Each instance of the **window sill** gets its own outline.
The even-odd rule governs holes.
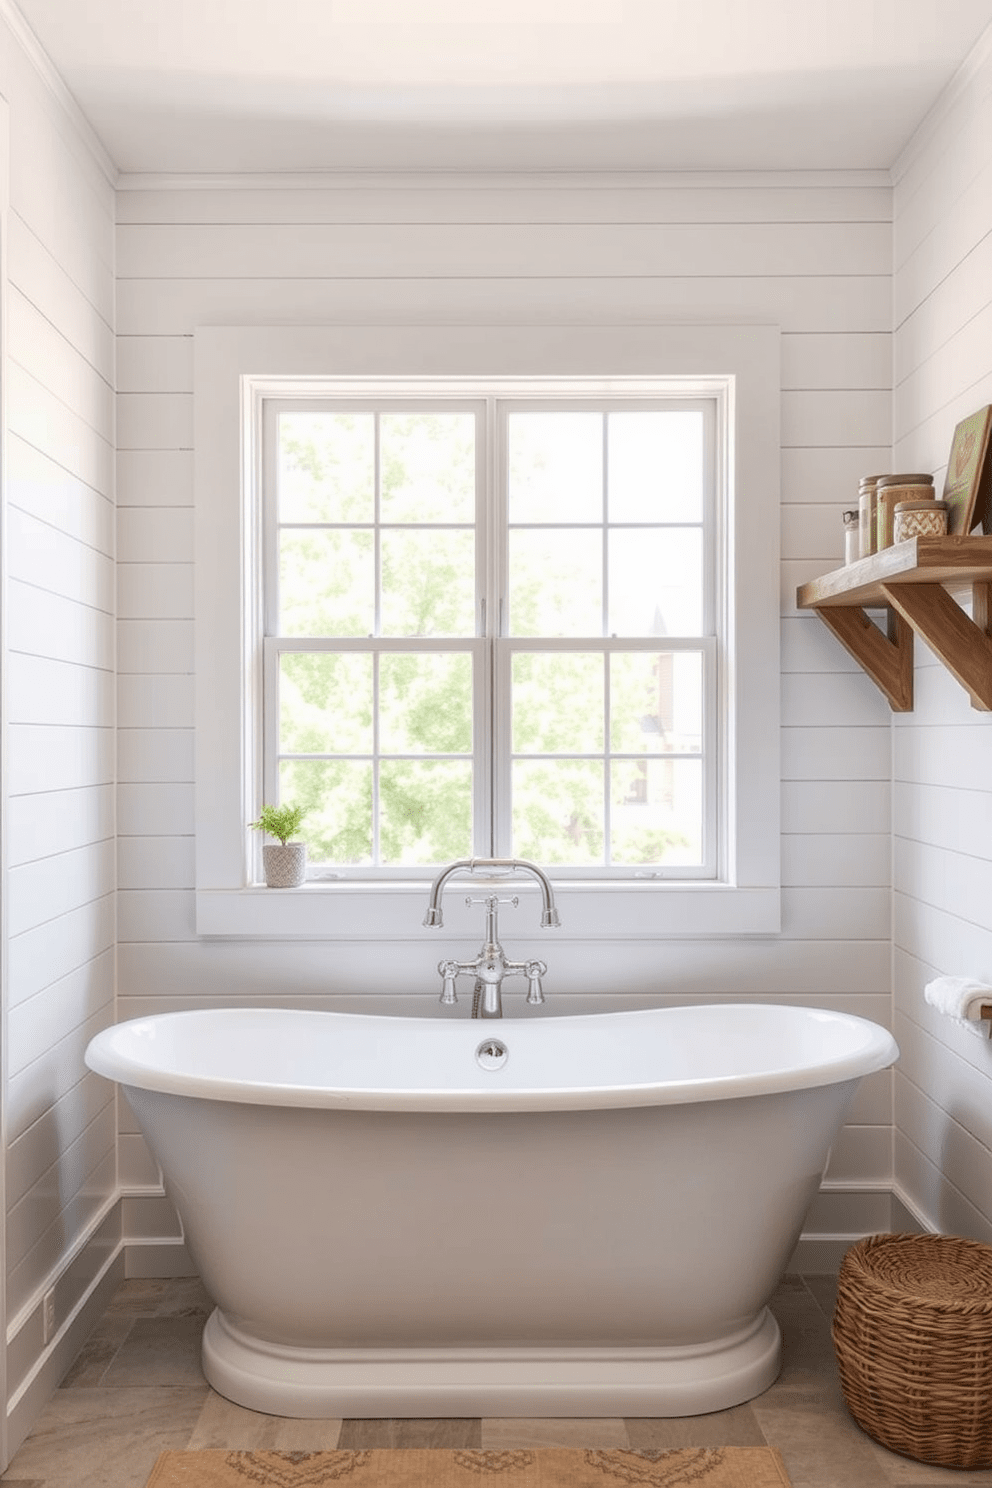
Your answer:
[[[197,932],[200,936],[355,941],[420,939],[425,933],[422,923],[428,896],[427,884],[399,882],[372,885],[359,883],[311,883],[296,889],[241,888],[197,891],[196,898]],[[613,885],[574,882],[554,887],[563,933],[569,939],[616,941],[686,938],[714,935],[769,935],[781,932],[780,892],[777,886],[739,888],[723,884],[660,883]],[[466,909],[460,883],[454,883],[444,901],[445,932],[450,938],[479,936],[479,912]],[[519,931],[538,925],[537,899],[524,886],[512,886],[524,902]],[[520,932],[505,925],[507,940]],[[533,916],[528,915],[526,905],[534,897]]]

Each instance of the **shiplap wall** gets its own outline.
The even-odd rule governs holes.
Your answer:
[[[115,479],[114,192],[86,139],[6,23],[0,23],[0,88],[10,113],[10,167],[6,307],[6,634],[4,640],[6,727],[5,829],[7,886],[4,1084],[6,1161],[6,1277],[8,1397],[15,1396],[41,1351],[40,1303],[45,1289],[57,1283],[56,1321],[61,1325],[92,1279],[95,1252],[86,1247],[115,1193],[116,1100],[112,1086],[84,1070],[82,1053],[90,1035],[113,1020],[116,874],[114,832]],[[109,1237],[101,1234],[97,1248],[105,1259]]]
[[[896,1174],[898,1185],[925,1220],[938,1229],[992,1242],[992,1044],[974,1038],[935,1014],[923,1001],[923,985],[936,974],[965,975],[992,983],[992,718],[971,709],[966,695],[918,641],[915,713],[897,718],[894,734],[894,940],[897,1035],[902,1051],[896,1082]],[[973,55],[966,73],[912,142],[898,168],[895,189],[894,469],[934,471],[941,486],[955,423],[992,399],[992,36],[990,32]]]
[[[841,559],[841,509],[855,501],[859,474],[889,468],[891,420],[891,196],[887,176],[859,175],[746,177],[328,182],[317,189],[293,181],[198,189],[126,189],[119,192],[117,237],[120,754],[119,1016],[229,1001],[435,1012],[437,939],[382,946],[196,942],[193,927],[192,333],[197,325],[281,323],[638,323],[650,318],[772,320],[783,329],[783,935],[778,938],[588,945],[565,926],[548,949],[548,993],[558,1009],[748,996],[833,1005],[888,1022],[890,1011],[890,726],[886,706],[817,620],[794,612],[795,585]],[[835,1183],[884,1187],[891,1175],[890,1082],[885,1074],[866,1083],[832,1162]],[[121,1142],[121,1179],[136,1190],[156,1179],[140,1139],[126,1120]],[[837,1191],[817,1222],[824,1231],[858,1229],[862,1215]]]

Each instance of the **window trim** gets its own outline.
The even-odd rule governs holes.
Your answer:
[[[356,388],[421,375],[433,378],[431,392],[444,396],[436,378],[451,377],[451,391],[466,396],[466,378],[531,388],[546,374],[609,393],[610,379],[595,374],[604,365],[614,378],[686,378],[725,390],[729,428],[729,469],[716,474],[733,495],[725,501],[724,569],[715,588],[728,604],[725,625],[727,663],[721,669],[727,699],[720,749],[729,854],[719,880],[563,880],[560,889],[563,924],[581,939],[638,939],[775,933],[780,929],[778,496],[779,486],[779,331],[771,325],[661,325],[604,327],[204,327],[195,332],[196,668],[196,916],[199,935],[333,939],[419,939],[424,882],[338,880],[280,893],[250,884],[248,866],[258,842],[247,826],[261,786],[261,665],[256,638],[262,635],[259,567],[253,558],[265,536],[261,513],[251,494],[259,489],[261,442],[252,436],[257,400],[277,387],[280,397],[304,394],[321,375],[354,378]],[[726,761],[738,759],[737,780],[727,779]]]

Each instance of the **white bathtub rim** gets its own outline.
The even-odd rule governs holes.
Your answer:
[[[724,1410],[754,1398],[772,1385],[781,1368],[781,1333],[771,1310],[764,1307],[752,1322],[725,1338],[704,1343],[653,1347],[559,1347],[302,1349],[254,1339],[215,1309],[204,1329],[202,1355],[205,1378],[218,1393],[247,1409],[296,1418],[354,1418],[474,1416],[554,1417],[681,1416]]]
[[[900,1054],[892,1035],[879,1025],[847,1013],[782,1004],[736,1003],[633,1010],[538,1020],[520,1019],[450,1023],[447,1029],[463,1029],[467,1047],[492,1036],[510,1044],[511,1060],[504,1069],[487,1072],[485,1086],[335,1086],[233,1078],[159,1067],[135,1056],[127,1047],[132,1030],[188,1024],[191,1030],[221,1020],[279,1020],[324,1019],[387,1026],[398,1032],[436,1020],[293,1009],[217,1008],[158,1014],[113,1025],[92,1038],[84,1056],[88,1068],[125,1086],[191,1098],[276,1107],[414,1112],[469,1112],[603,1109],[729,1100],[843,1083],[889,1067]],[[596,1024],[605,1019],[630,1021],[636,1037],[638,1021],[680,1013],[735,1014],[744,1011],[781,1017],[805,1015],[849,1026],[863,1040],[855,1048],[800,1066],[625,1084],[513,1085],[512,1040],[533,1030],[539,1020],[542,1026],[587,1027],[594,1040]]]

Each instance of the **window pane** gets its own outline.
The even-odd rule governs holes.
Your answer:
[[[703,517],[703,417],[701,411],[610,413],[608,423],[608,510],[610,522],[698,522]]]
[[[599,522],[603,514],[603,416],[599,413],[535,412],[508,416],[509,462],[509,516],[511,522]]]
[[[611,749],[621,753],[700,752],[702,740],[702,655],[698,652],[674,652],[652,653],[613,653],[610,659]]]
[[[372,532],[363,531],[288,530],[280,534],[280,633],[289,636],[371,635],[374,625],[374,542]]]
[[[587,636],[602,635],[602,537],[599,531],[537,529],[511,531],[509,535],[510,568],[509,583],[510,635]]]
[[[328,862],[355,866],[372,862],[372,767],[370,763],[347,761],[282,761],[280,768],[280,800],[297,802],[310,808],[300,833],[308,844],[308,857],[313,863]]]
[[[512,663],[512,748],[515,753],[577,753],[602,752],[604,745],[604,659],[602,655],[561,651],[552,655],[521,653],[514,655]]]
[[[471,754],[472,748],[472,657],[464,654],[404,654],[383,654],[380,659],[380,748],[385,753],[431,752]]]
[[[382,535],[382,582],[381,625],[383,635],[424,635],[467,636],[475,633],[475,549],[473,532],[442,530],[384,531]]]
[[[280,713],[279,753],[351,754],[371,752],[373,741],[372,719],[373,703],[373,659],[371,655],[301,652],[281,655],[279,691]]]
[[[588,865],[602,863],[604,848],[604,781],[602,764],[597,762],[566,760],[562,761],[518,761],[513,764],[512,789],[513,854],[547,864]]]
[[[381,861],[387,865],[436,864],[471,855],[472,849],[472,764],[455,761],[383,761],[380,768],[380,817]]]
[[[614,761],[611,768],[611,858],[618,864],[698,865],[702,860],[702,765],[700,761],[644,759],[640,761]]]
[[[702,633],[702,532],[700,528],[611,530],[609,541],[609,633],[615,635],[663,636],[668,635],[693,636]]]
[[[374,514],[374,421],[373,414],[316,412],[279,414],[279,519],[283,522],[370,522]]]
[[[380,437],[381,482],[381,520],[385,522],[418,522],[473,523],[475,519],[475,415],[448,413],[381,414]]]

